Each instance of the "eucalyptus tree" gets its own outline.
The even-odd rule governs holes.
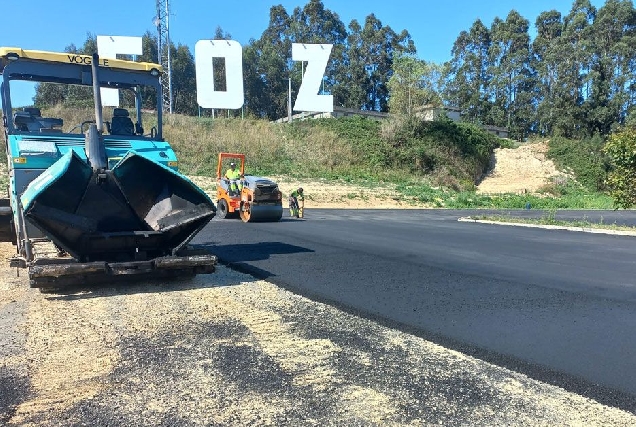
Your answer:
[[[535,22],[535,26],[537,34],[532,43],[532,55],[533,67],[537,74],[538,103],[537,108],[537,132],[542,135],[551,135],[557,118],[564,114],[560,100],[559,65],[561,61],[559,45],[563,25],[562,14],[555,10],[540,13]]]
[[[194,58],[188,46],[179,44],[175,47],[171,42],[171,73],[173,100],[173,111],[180,114],[197,115],[198,107],[196,96],[196,71]]]
[[[399,54],[394,58],[393,65],[393,74],[388,82],[388,86],[390,91],[389,104],[389,111],[392,113],[405,114],[410,115],[415,113],[417,106],[429,105],[442,106],[441,90],[442,66],[437,64],[418,59],[414,55],[404,54]]]
[[[137,61],[145,62],[158,63],[158,49],[157,36],[149,31],[146,31],[142,37],[142,54],[137,56]],[[157,94],[154,89],[141,87],[140,92],[142,100],[142,107],[149,109],[154,109],[157,104],[156,99]]]
[[[552,123],[552,133],[571,138],[576,138],[586,136],[588,131],[583,103],[589,96],[591,87],[589,77],[592,58],[592,47],[590,39],[592,25],[596,11],[589,0],[575,0],[570,11],[563,19],[563,27],[554,54],[559,58],[558,65],[558,84],[555,95],[555,102],[558,107]]]
[[[334,103],[343,107],[367,110],[388,111],[389,90],[388,83],[393,73],[393,62],[395,54],[406,53],[415,53],[415,46],[408,32],[404,30],[399,34],[392,30],[390,26],[385,26],[373,13],[366,17],[363,26],[355,19],[349,23],[342,65],[337,71],[337,83],[333,90]]]
[[[346,66],[343,58],[346,45],[347,35],[347,30],[337,13],[325,8],[321,0],[311,0],[302,8],[296,7],[291,16],[289,34],[293,43],[332,44],[332,49],[330,59],[326,68],[321,91],[329,91],[338,83],[337,76],[342,75],[341,69]],[[302,80],[304,69],[304,63],[293,62],[290,66],[294,87],[298,87]]]
[[[198,107],[196,99],[196,74],[194,57],[188,46],[180,43],[176,45],[171,42],[169,46],[162,46],[162,49],[170,49],[171,85],[172,85],[173,113],[193,115],[197,113]],[[159,57],[157,36],[147,31],[142,37],[142,54],[134,58],[139,61],[159,63]],[[148,108],[155,108],[157,92],[148,88],[141,88],[142,105]],[[120,101],[124,107],[133,107],[135,101],[131,93],[127,91],[120,91]],[[126,59],[132,60],[133,56],[122,56]],[[169,71],[164,69],[163,73]],[[164,91],[169,89],[164,87]]]
[[[266,117],[273,120],[287,115],[288,80],[290,76],[291,52],[291,39],[289,33],[291,19],[286,10],[281,4],[270,8],[270,17],[268,26],[258,40],[252,40],[244,49],[243,57],[244,63],[244,74],[246,105],[248,111],[258,117]]]
[[[325,8],[321,0],[310,0],[303,8],[297,7],[290,16],[282,5],[270,7],[270,18],[269,25],[258,40],[251,40],[244,50],[245,88],[248,110],[257,116],[275,119],[288,115],[288,93],[289,79],[291,79],[293,95],[301,85],[304,64],[292,60],[292,43],[333,44],[333,50],[326,72],[325,85],[332,90],[338,85],[337,77],[342,74],[343,60],[347,31],[337,14]]]
[[[624,123],[633,95],[628,91],[634,86],[634,65],[636,42],[636,14],[632,2],[628,0],[607,0],[604,6],[598,10],[591,28],[591,44],[593,53],[590,72],[591,91],[584,105],[587,113],[588,129],[590,133],[599,133],[606,136],[615,125]]]
[[[342,66],[337,69],[335,78],[337,83],[332,89],[332,94],[334,98],[334,104],[345,108],[360,109],[366,104],[367,95],[371,90],[371,80],[366,71],[364,50],[362,38],[362,28],[357,20],[353,19],[347,28],[349,29],[342,58]]]
[[[489,108],[488,90],[491,78],[489,63],[489,52],[491,44],[490,30],[479,20],[475,20],[468,32],[462,31],[454,43],[452,50],[452,57],[449,62],[445,78],[447,82],[444,93],[444,97],[448,103],[460,109],[463,120],[474,123],[483,123],[486,119]]]
[[[354,108],[387,111],[389,95],[387,84],[392,74],[393,55],[400,52],[415,53],[415,47],[406,29],[398,34],[388,26],[384,26],[373,14],[368,15],[362,27],[356,20],[352,20],[347,30],[337,14],[326,8],[321,0],[311,0],[303,7],[296,7],[290,17],[282,5],[274,6],[270,9],[270,19],[268,27],[258,40],[253,40],[244,48],[245,90],[248,110],[255,115],[272,119],[284,116],[287,110],[288,82],[291,78],[293,96],[301,83],[304,65],[292,60],[291,43],[333,44],[333,48],[323,82],[323,88],[334,96],[334,104]]]
[[[536,106],[535,79],[535,73],[531,66],[530,51],[529,21],[513,10],[508,15],[505,21],[498,18],[494,20],[491,29],[491,43],[489,52],[491,81],[489,87],[490,98],[492,103],[492,108],[487,116],[489,124],[508,128],[511,136],[521,139],[525,137],[533,130],[536,119],[534,111]]]
[[[370,85],[365,108],[369,110],[388,111],[389,103],[389,92],[388,83],[393,73],[393,59],[395,54],[406,53],[415,53],[416,49],[410,34],[405,29],[398,34],[388,25],[384,26],[373,13],[366,17],[362,33],[362,44],[366,58],[365,70],[369,76]]]

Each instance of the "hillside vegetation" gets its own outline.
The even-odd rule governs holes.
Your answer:
[[[322,92],[332,95],[334,104],[348,108],[407,114],[426,104],[450,106],[459,109],[465,121],[507,128],[511,137],[517,140],[560,135],[579,140],[599,133],[604,139],[621,126],[636,121],[636,98],[632,94],[636,76],[634,40],[636,29],[636,10],[632,1],[614,0],[595,8],[589,1],[574,0],[567,15],[551,10],[539,12],[537,16],[523,16],[513,9],[489,22],[475,15],[473,23],[457,32],[447,63],[435,63],[418,56],[419,50],[408,30],[392,28],[374,13],[343,22],[336,10],[328,9],[321,0],[311,0],[290,10],[279,4],[271,7],[268,15],[260,17],[269,24],[261,34],[242,46],[244,105],[242,109],[214,111],[198,107],[195,56],[186,44],[177,42],[171,46],[172,86],[174,112],[193,116],[218,114],[239,117],[244,114],[272,121],[287,116],[288,93],[297,94],[303,80],[304,64],[292,59],[292,43],[329,44],[333,47],[324,74]],[[34,101],[37,107],[51,106],[61,102],[71,105],[85,105],[91,89],[62,88],[58,85],[44,84],[39,86]],[[157,36],[149,31],[142,38],[142,54],[135,58],[140,61],[160,62]],[[66,52],[91,55],[97,49],[96,36],[88,33],[85,41],[69,40]],[[212,77],[218,90],[225,90],[225,65],[219,60]],[[231,29],[217,27],[212,39],[231,39]],[[151,109],[156,105],[154,94],[143,92],[144,106]],[[453,37],[446,29],[445,37]]]
[[[396,117],[382,122],[358,117],[297,121],[290,124],[278,124],[256,119],[215,119],[173,115],[166,118],[163,132],[178,154],[182,171],[189,175],[214,177],[218,153],[224,151],[246,153],[249,173],[268,176],[281,176],[298,179],[325,179],[334,183],[356,183],[368,186],[391,184],[396,190],[395,200],[419,206],[458,208],[523,208],[527,207],[551,209],[564,208],[613,208],[612,199],[601,192],[605,174],[605,160],[601,159],[599,140],[574,141],[562,138],[551,144],[548,156],[569,176],[570,180],[549,182],[537,193],[511,194],[475,194],[476,186],[490,169],[496,148],[511,148],[515,145],[509,140],[500,139],[472,124],[452,122],[444,119],[426,123],[416,118]],[[579,173],[585,178],[580,184],[576,178]],[[598,165],[590,171],[587,165]]]
[[[222,151],[241,152],[247,155],[250,172],[268,175],[287,175],[300,178],[325,178],[348,181],[355,180],[402,182],[416,181],[458,190],[471,190],[487,170],[492,152],[502,141],[474,126],[443,120],[428,122],[412,119],[402,119],[380,122],[359,117],[298,121],[291,124],[275,124],[261,120],[195,118],[184,116],[172,116],[166,121],[165,134],[179,155],[184,172],[197,175],[213,174],[218,153]]]
[[[249,173],[268,175],[284,175],[301,178],[324,178],[349,181],[356,180],[403,182],[415,181],[457,190],[471,190],[487,170],[493,150],[507,142],[472,125],[443,120],[424,122],[418,119],[394,119],[382,122],[358,117],[296,121],[289,124],[278,124],[258,119],[192,117],[177,114],[164,117],[164,135],[178,154],[181,169],[184,174],[214,176],[219,151],[246,153]],[[66,129],[92,116],[92,109],[73,110],[58,106],[44,112],[47,116],[64,118]],[[156,119],[147,113],[144,117],[144,127],[148,130]],[[105,118],[111,113],[106,109]]]
[[[214,178],[219,151],[246,153],[248,173],[290,179],[324,179],[334,184],[355,183],[371,188],[388,184],[395,189],[394,200],[417,206],[460,208],[478,207],[497,208],[523,208],[529,205],[538,208],[612,208],[611,198],[598,192],[601,188],[592,184],[604,181],[604,162],[600,156],[598,141],[576,142],[558,138],[550,146],[551,156],[560,169],[568,171],[571,181],[549,183],[537,194],[476,194],[474,190],[491,165],[495,148],[512,147],[511,141],[500,139],[473,125],[443,120],[426,122],[413,118],[396,118],[381,122],[358,117],[298,121],[291,124],[276,124],[264,120],[231,118],[217,119],[173,115],[165,117],[164,134],[177,153],[181,170],[185,175]],[[58,106],[43,112],[47,117],[63,117],[66,131],[83,120],[90,119],[94,113],[92,109],[69,109]],[[148,131],[156,119],[149,113],[144,116],[144,126]],[[591,146],[595,147],[594,156],[584,155]],[[598,166],[591,175],[587,163]],[[575,177],[579,175],[584,176],[580,184]],[[111,113],[106,109],[105,118]]]

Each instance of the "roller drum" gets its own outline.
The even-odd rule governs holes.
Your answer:
[[[249,204],[243,203],[240,212],[241,219],[245,222],[275,222],[281,220],[283,211],[282,206],[278,205]]]

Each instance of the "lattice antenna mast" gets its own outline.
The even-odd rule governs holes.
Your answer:
[[[173,100],[171,72],[171,61],[169,29],[169,0],[156,0],[156,14],[155,23],[158,33],[158,56],[160,64],[163,68],[163,73],[161,77],[162,90],[163,110],[173,114]]]

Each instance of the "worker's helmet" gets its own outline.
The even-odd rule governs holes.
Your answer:
[[[299,189],[298,187],[298,192],[301,193],[303,193],[303,189],[301,186]]]
[[[230,167],[234,167],[237,165],[233,162],[231,162],[230,165]]]

